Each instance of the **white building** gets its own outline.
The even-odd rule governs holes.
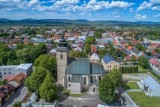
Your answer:
[[[32,67],[33,67],[32,63],[28,63],[28,64],[12,65],[6,66],[0,66],[0,77],[2,77],[6,75],[13,75],[21,73],[23,73],[27,75],[30,75],[32,71]]]
[[[153,96],[160,97],[160,85],[155,79],[150,76],[147,76],[149,77],[142,79],[139,83],[139,87],[140,85],[141,89],[143,89],[145,94],[148,96],[152,97]]]

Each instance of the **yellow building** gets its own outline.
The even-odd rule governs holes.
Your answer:
[[[105,70],[106,71],[110,71],[115,68],[115,69],[119,69],[120,64],[113,58],[111,56],[107,55],[105,55],[102,59],[102,64]]]

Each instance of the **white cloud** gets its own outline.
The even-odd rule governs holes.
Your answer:
[[[155,17],[159,17],[160,15],[160,14],[156,14],[156,15],[153,16]]]
[[[139,10],[150,9],[155,10],[160,9],[160,8],[156,8],[160,6],[160,0],[149,0],[149,2],[145,1],[141,4],[140,5],[137,9],[139,12]]]
[[[130,8],[130,12],[132,13],[133,12],[133,8]]]
[[[144,15],[136,14],[135,18],[139,20],[144,20],[148,19],[147,16],[148,15]]]
[[[121,16],[118,15],[114,17],[118,18]]]
[[[123,1],[111,1],[113,2],[105,1],[99,1],[99,2],[95,0],[90,0],[88,3],[80,5],[81,6],[75,5],[70,7],[72,8],[66,8],[67,11],[72,11],[70,10],[77,11],[93,11],[105,9],[114,8],[118,8],[125,9],[132,6],[133,4],[134,6],[134,3],[130,3]]]
[[[54,5],[57,6],[68,6],[77,4],[79,1],[80,0],[59,0],[55,2]]]
[[[4,10],[11,9],[24,9],[26,11],[39,11],[54,12],[58,12],[56,13],[62,12],[66,12],[64,13],[71,12],[77,12],[77,11],[82,13],[83,12],[95,11],[99,10],[115,8],[116,9],[125,9],[130,7],[135,4],[134,3],[123,1],[107,1],[103,0],[101,1],[95,0],[91,0],[88,2],[83,2],[79,3],[81,1],[79,0],[49,0],[45,1],[37,0],[28,0],[30,1],[24,0],[0,0],[0,9],[6,9]],[[48,3],[51,5],[46,5]]]
[[[40,3],[39,0],[32,0],[28,2],[28,6],[30,7],[31,6],[38,5]]]

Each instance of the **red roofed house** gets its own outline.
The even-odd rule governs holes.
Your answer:
[[[133,55],[129,55],[124,58],[124,61],[131,61],[132,60],[132,56],[134,56],[137,61],[138,59],[138,57],[132,54]]]
[[[128,46],[127,49],[128,50],[132,50],[134,48],[132,46]]]
[[[159,74],[160,74],[160,64],[159,59],[151,58],[149,61],[150,65],[153,70]]]

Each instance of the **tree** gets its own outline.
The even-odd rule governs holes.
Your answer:
[[[92,45],[90,44],[95,44],[96,40],[94,36],[90,36],[86,38],[85,44]]]
[[[54,56],[49,55],[45,54],[44,55],[40,55],[35,61],[34,65],[35,67],[40,66],[46,69],[50,72],[56,77],[57,64],[56,63],[56,57]]]
[[[131,59],[132,63],[135,64],[136,60],[135,56],[133,55],[132,54]]]
[[[17,102],[16,102],[11,106],[14,107],[21,107],[22,103],[19,101]]]
[[[86,54],[89,54],[91,51],[91,46],[88,44],[85,45],[85,50]]]
[[[150,67],[148,60],[146,57],[140,57],[138,61],[139,66],[140,66],[146,69]]]
[[[0,85],[5,85],[9,82],[5,79],[1,81],[0,80]]]
[[[122,75],[120,71],[116,69],[112,69],[109,73],[108,76],[109,74],[111,81],[112,79],[112,84],[114,85],[114,89],[115,88],[121,85],[122,83]]]
[[[56,98],[56,90],[57,90],[54,78],[51,73],[48,73],[45,78],[43,83],[42,84],[40,88],[40,97],[48,101],[50,101]]]
[[[160,49],[154,49],[155,52],[159,54],[160,53]]]
[[[25,84],[28,88],[30,91],[34,91],[35,92],[39,91],[41,85],[44,79],[49,71],[43,67],[41,66],[37,66],[31,75],[32,76],[30,76],[25,80]]]
[[[112,102],[113,98],[114,100],[115,92],[114,94],[115,89],[114,85],[112,83],[113,79],[112,81],[110,76],[106,74],[107,75],[104,75],[103,79],[100,81],[99,86],[99,96],[100,100],[101,100],[106,103],[108,103]]]
[[[70,55],[68,56],[73,57],[86,57],[87,56],[84,52],[76,51],[70,51]]]

